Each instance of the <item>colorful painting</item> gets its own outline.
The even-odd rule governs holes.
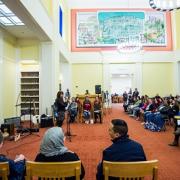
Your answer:
[[[167,44],[166,39],[166,28],[165,30],[166,25],[165,23],[166,21],[165,16],[163,12],[154,13],[150,12],[152,13],[146,13],[145,19],[144,22],[144,31],[142,39],[142,43],[149,46],[165,46]]]
[[[139,42],[143,44],[143,46],[165,46],[167,42],[166,41],[166,35],[165,24],[166,20],[165,17],[165,13],[161,12],[155,12],[133,11],[99,11],[95,12],[77,12],[77,17],[76,29],[77,27],[76,46],[79,47],[101,47],[116,46],[121,43],[132,42]]]

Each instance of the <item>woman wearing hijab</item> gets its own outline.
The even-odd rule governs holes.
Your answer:
[[[67,147],[64,146],[64,135],[63,131],[61,127],[54,127],[47,130],[42,140],[40,147],[40,151],[38,155],[36,156],[35,161],[38,162],[63,162],[72,161],[76,161],[80,160],[77,154],[73,152],[68,150]],[[82,164],[81,165],[81,179],[83,179],[85,174],[84,168]],[[72,178],[66,178],[66,180],[72,180],[76,178],[74,177],[70,177]]]

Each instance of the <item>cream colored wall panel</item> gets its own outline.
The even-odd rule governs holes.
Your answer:
[[[3,115],[2,113],[3,118],[5,118],[15,116],[15,111],[16,111],[15,107],[16,101],[16,64],[10,61],[4,61],[3,66],[3,78],[2,85],[3,91],[2,102],[3,106],[2,107]]]
[[[15,46],[7,41],[4,41],[3,44],[4,48],[3,55],[6,60],[10,60],[13,61],[15,60]]]
[[[180,49],[180,11],[176,11],[175,13],[176,21],[176,45],[177,49]]]
[[[35,45],[31,46],[24,46],[20,48],[20,54],[21,54],[20,56],[21,60],[39,60],[39,47],[38,45]]]
[[[142,89],[143,89],[142,93],[150,96],[154,96],[158,93],[160,94],[158,95],[164,96],[168,95],[172,93],[173,95],[175,92],[174,87],[173,72],[174,70],[173,63],[144,63],[142,67],[143,68],[142,71]]]
[[[102,85],[103,81],[103,75],[102,70],[103,68],[101,64],[79,64],[77,65],[73,64],[72,67],[72,93],[75,97],[76,94],[85,94],[85,90],[88,89],[90,94],[95,94],[95,85]]]

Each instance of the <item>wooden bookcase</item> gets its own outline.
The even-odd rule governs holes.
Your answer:
[[[39,113],[39,72],[37,71],[22,71],[21,74],[20,82],[21,100],[21,115],[31,114],[30,113],[30,105],[31,107],[31,111],[32,115],[40,114]]]

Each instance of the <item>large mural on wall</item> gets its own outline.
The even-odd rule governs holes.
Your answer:
[[[116,46],[121,43],[135,42],[139,42],[143,44],[143,46],[167,46],[166,29],[166,16],[164,12],[155,12],[133,11],[97,11],[95,12],[77,12],[76,17],[76,47],[99,47]]]

